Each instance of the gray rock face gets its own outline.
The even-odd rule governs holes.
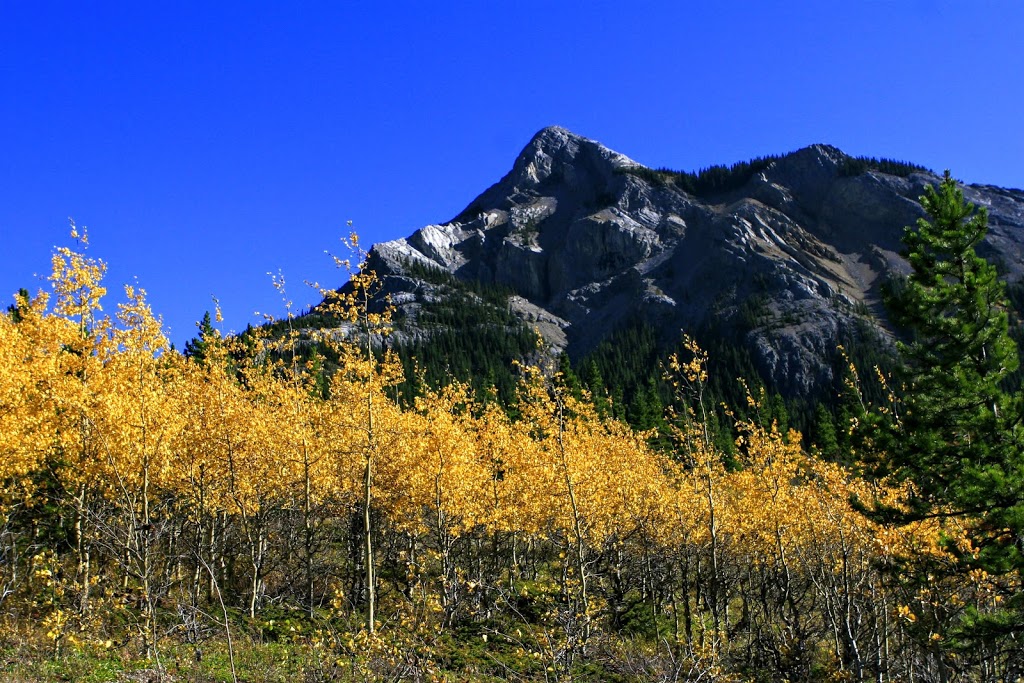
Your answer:
[[[394,301],[409,301],[397,295],[423,288],[407,271],[415,263],[446,271],[460,278],[507,286],[516,293],[509,305],[526,323],[538,327],[550,343],[577,356],[595,347],[615,326],[638,316],[656,327],[667,341],[711,323],[731,333],[749,349],[765,376],[784,394],[807,393],[832,381],[829,359],[839,340],[870,324],[884,340],[890,337],[879,289],[894,274],[907,271],[900,253],[903,229],[924,214],[917,200],[926,185],[940,180],[930,173],[914,173],[905,178],[872,171],[849,177],[843,173],[844,154],[831,146],[815,145],[784,156],[754,175],[739,189],[698,199],[649,173],[631,159],[558,127],[540,131],[519,155],[510,172],[448,223],[423,227],[409,237],[373,246],[370,264],[385,277]],[[1024,192],[972,185],[965,190],[968,200],[989,208],[991,229],[982,253],[998,260],[1010,280],[1024,278]]]

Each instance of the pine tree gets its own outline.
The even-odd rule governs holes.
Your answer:
[[[186,342],[184,351],[184,355],[193,359],[199,363],[205,363],[208,348],[212,340],[217,336],[217,332],[212,323],[210,312],[206,311],[202,319],[197,325],[199,331],[197,337]]]
[[[835,460],[840,453],[839,443],[833,415],[824,404],[819,403],[816,407],[812,435],[814,445],[820,455],[826,459]]]
[[[31,297],[27,289],[21,287],[16,297],[15,302],[7,307],[7,312],[10,316],[12,321],[16,323],[20,322],[24,316],[26,309],[31,301]]]
[[[961,190],[947,172],[938,187],[928,187],[920,202],[929,216],[907,230],[904,239],[912,271],[903,289],[887,301],[895,322],[909,333],[910,341],[898,345],[902,364],[900,375],[905,391],[902,416],[891,462],[898,477],[912,480],[917,488],[909,501],[910,518],[953,517],[968,526],[973,551],[955,548],[961,568],[975,568],[1010,579],[1017,587],[1006,611],[984,626],[977,622],[973,631],[998,629],[1004,633],[1024,631],[1024,599],[1020,590],[1024,561],[1024,454],[1021,442],[1021,402],[1003,390],[1003,381],[1018,368],[1017,349],[1008,332],[1007,299],[994,267],[974,251],[987,232],[987,212],[965,201]]]

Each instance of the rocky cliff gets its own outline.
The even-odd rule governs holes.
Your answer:
[[[370,264],[382,275],[409,333],[415,335],[417,317],[440,295],[435,285],[414,274],[435,269],[464,280],[505,286],[513,292],[508,305],[522,320],[538,329],[552,345],[579,359],[618,326],[639,319],[654,327],[666,341],[677,340],[681,330],[715,328],[749,351],[763,376],[783,394],[798,395],[832,383],[832,355],[839,340],[855,338],[885,345],[892,337],[881,302],[881,286],[907,266],[900,256],[902,230],[924,214],[917,200],[926,185],[939,180],[932,172],[908,166],[886,174],[887,166],[852,159],[833,147],[820,144],[736,170],[722,186],[687,192],[684,175],[648,169],[625,156],[559,127],[542,129],[518,156],[510,172],[451,221],[422,228],[406,238],[374,245]],[[964,192],[970,201],[988,208],[991,229],[983,249],[1013,283],[1024,277],[1024,191],[968,185]]]

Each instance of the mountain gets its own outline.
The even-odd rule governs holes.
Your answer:
[[[540,331],[548,343],[575,360],[584,358],[618,330],[639,324],[651,330],[665,349],[685,331],[712,335],[741,349],[771,389],[785,396],[812,395],[834,386],[838,343],[890,346],[894,335],[881,302],[882,287],[908,269],[900,254],[902,230],[924,214],[916,198],[940,179],[932,172],[912,164],[851,157],[829,145],[814,145],[791,153],[691,174],[650,169],[615,151],[556,126],[538,132],[516,159],[509,173],[477,197],[451,221],[421,228],[408,237],[374,245],[369,264],[382,276],[400,322],[399,343],[422,343],[438,332],[437,306],[487,306]],[[988,208],[990,231],[981,252],[996,262],[1011,285],[1024,279],[1024,191],[973,185],[965,187],[967,200]],[[488,288],[490,299],[459,286]]]

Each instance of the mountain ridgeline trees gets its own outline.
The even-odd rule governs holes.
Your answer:
[[[734,163],[730,165],[713,165],[694,172],[679,171],[666,168],[652,169],[640,166],[623,168],[622,172],[639,176],[657,184],[668,183],[696,197],[710,197],[740,189],[756,175],[781,159],[783,155],[768,155]],[[839,173],[843,177],[858,176],[871,170],[899,177],[906,177],[913,173],[929,172],[927,168],[920,165],[892,159],[861,156],[855,157],[840,153],[832,148],[841,158]]]

